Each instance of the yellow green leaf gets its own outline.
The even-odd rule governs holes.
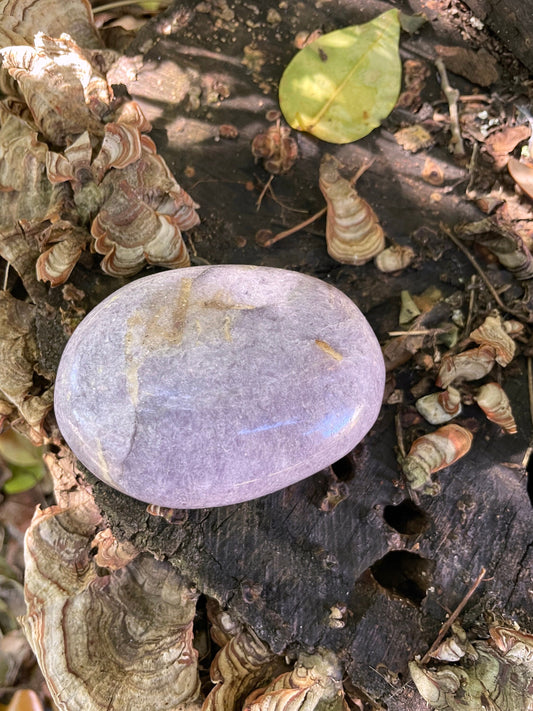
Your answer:
[[[10,469],[13,477],[6,481],[2,489],[5,494],[12,494],[21,493],[34,487],[44,476],[44,466],[42,463],[31,466],[20,467],[15,465],[11,465]]]
[[[322,36],[302,49],[291,61],[285,70],[280,82],[279,93],[280,106],[285,118],[292,128],[308,132],[325,141],[336,143],[346,143],[358,140],[372,131],[392,110],[397,100],[401,85],[401,63],[398,50],[400,30],[399,11],[393,8],[366,24],[347,27]]]
[[[7,430],[0,435],[0,456],[13,475],[4,483],[2,491],[7,494],[21,493],[31,488],[43,478],[45,472],[45,468],[42,458],[42,448],[34,446],[27,438],[13,430]]]

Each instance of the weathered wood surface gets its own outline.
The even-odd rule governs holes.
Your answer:
[[[326,646],[341,654],[352,684],[395,711],[427,708],[408,681],[406,662],[429,647],[448,611],[456,607],[483,566],[488,575],[471,604],[476,611],[493,607],[531,628],[533,620],[531,601],[531,510],[523,461],[530,435],[525,360],[519,357],[501,374],[518,419],[519,434],[509,437],[481,418],[476,407],[467,408],[461,421],[477,430],[470,454],[439,476],[443,493],[412,503],[396,462],[395,413],[412,405],[411,387],[427,374],[412,362],[393,373],[397,389],[404,392],[404,406],[385,405],[373,430],[355,452],[328,470],[276,494],[236,506],[193,511],[177,526],[146,514],[144,507],[93,480],[96,498],[117,535],[130,539],[140,549],[171,560],[208,595],[212,595],[248,622],[278,652],[299,647]],[[335,147],[302,134],[297,137],[300,156],[292,172],[273,181],[277,202],[268,194],[257,211],[255,203],[267,173],[254,163],[249,144],[256,133],[267,128],[266,111],[277,107],[275,87],[284,66],[294,52],[293,39],[298,31],[327,30],[368,19],[387,8],[384,3],[371,0],[364,3],[287,3],[280,24],[266,22],[268,6],[232,2],[233,19],[220,10],[189,15],[178,5],[146,27],[116,69],[115,81],[125,85],[154,123],[152,135],[177,178],[201,206],[202,223],[191,235],[192,252],[197,262],[261,264],[299,270],[320,277],[345,291],[364,311],[383,343],[397,327],[401,289],[417,293],[435,285],[467,311],[469,295],[466,289],[473,268],[439,230],[440,221],[450,226],[479,216],[464,197],[468,171],[452,162],[445,145],[432,148],[430,158],[444,177],[439,186],[421,179],[428,153],[408,154],[395,143],[391,131],[409,116],[396,111],[381,129],[354,145]],[[382,275],[372,263],[360,268],[341,266],[326,256],[322,222],[268,249],[255,245],[254,236],[259,229],[283,230],[324,205],[318,187],[318,164],[324,151],[332,152],[354,171],[366,157],[375,161],[358,183],[360,194],[370,200],[390,239],[413,244],[418,256],[414,266],[395,276]],[[440,28],[437,20],[414,37],[402,40],[403,56],[428,56]],[[329,512],[321,509],[329,485],[338,480],[346,487],[346,498]],[[96,276],[79,266],[71,280],[89,294]],[[343,627],[332,627],[331,608],[346,606]],[[221,124],[236,125],[240,135],[234,140],[218,136]],[[433,76],[424,99],[433,100],[440,95]],[[479,304],[487,306],[486,296],[478,292]],[[243,55],[256,64],[242,64]]]
[[[519,0],[477,0],[465,0],[467,5],[481,21],[485,22],[488,26],[510,50],[529,70],[533,72],[533,19],[530,5]]]

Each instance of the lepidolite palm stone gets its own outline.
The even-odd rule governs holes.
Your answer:
[[[346,454],[363,438],[378,416],[384,387],[384,365],[378,341],[362,314],[344,293],[315,278],[282,269],[232,265],[187,268],[144,277],[122,288],[98,305],[79,325],[67,345],[58,370],[55,392],[55,412],[62,435],[82,463],[104,482],[139,500],[174,508],[199,508],[232,504],[265,495],[311,475]]]

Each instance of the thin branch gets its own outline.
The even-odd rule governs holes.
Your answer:
[[[6,261],[5,272],[4,271],[3,292],[7,291],[10,266],[10,262]]]
[[[107,4],[92,8],[93,14],[105,12],[126,6],[140,5],[146,14],[146,11],[143,6],[143,2],[140,0],[136,2],[133,0],[115,0]],[[162,2],[160,1],[157,9],[150,11],[150,14],[154,14],[163,10],[169,6],[171,2]]]
[[[406,452],[404,443],[403,430],[401,419],[401,414],[398,410],[395,415],[395,431],[398,449],[400,453],[402,460],[406,458]]]
[[[476,275],[472,275],[470,281],[470,293],[468,311],[466,322],[464,328],[464,334],[468,335],[470,333],[472,324],[475,303],[476,291]]]
[[[528,356],[527,361],[527,368],[528,384],[529,402],[530,418],[533,427],[533,365],[532,358]]]
[[[435,64],[440,76],[442,88],[449,106],[451,138],[450,144],[452,152],[458,156],[465,156],[465,151],[460,129],[458,107],[458,102],[460,95],[459,91],[450,85],[445,65],[441,58],[437,58]]]
[[[274,176],[275,175],[271,174],[268,179],[261,192],[256,202],[256,209],[258,212],[260,208],[264,197],[266,193],[269,189],[273,180]]]
[[[459,249],[460,249],[470,262],[484,282],[499,307],[504,311],[522,320],[524,315],[506,306],[502,300],[477,261],[470,252],[452,233],[452,232],[442,225],[441,226],[442,230]]]
[[[476,140],[473,145],[472,155],[471,156],[468,167],[469,181],[465,191],[466,197],[470,196],[473,188],[476,176],[477,161],[479,153],[479,145]]]
[[[375,156],[369,159],[365,159],[361,166],[359,168],[354,175],[350,180],[350,184],[353,188],[357,182],[364,173],[372,166],[375,161]]]
[[[446,329],[440,328],[433,328],[429,329],[425,329],[404,331],[392,331],[388,332],[389,337],[411,336],[415,336],[438,335],[446,332]]]
[[[450,616],[447,621],[443,624],[435,641],[428,651],[422,658],[420,662],[421,666],[427,663],[444,638],[449,629],[458,617],[468,602],[479,586],[486,574],[486,569],[482,568],[480,573],[462,600],[454,611]]]
[[[275,235],[264,243],[262,246],[269,247],[280,240],[290,235],[303,229],[321,217],[326,212],[327,208],[326,206],[319,211],[304,221],[286,230]]]

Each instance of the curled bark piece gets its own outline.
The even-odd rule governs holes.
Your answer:
[[[348,180],[341,177],[339,170],[340,163],[329,153],[323,157],[320,167],[319,187],[327,203],[326,239],[328,252],[332,258],[344,264],[360,265],[364,264],[381,252],[385,245],[384,234],[376,215],[368,203],[359,196]]]
[[[478,348],[467,350],[455,355],[449,355],[443,357],[436,381],[437,387],[446,388],[453,382],[457,380],[465,380],[470,381],[480,379],[489,373],[493,368],[495,361],[495,351],[491,346],[483,345]]]
[[[418,399],[415,404],[418,411],[428,422],[434,425],[442,424],[451,420],[461,412],[461,396],[459,391],[451,386],[442,392],[433,393]]]
[[[175,711],[198,708],[199,682],[197,671],[197,654],[192,645],[192,629],[197,593],[170,565],[146,555],[140,556],[116,573],[102,575],[91,555],[91,545],[100,517],[93,504],[83,504],[66,510],[56,506],[43,511],[37,510],[25,540],[27,614],[20,621],[36,655],[58,709],[63,711],[121,711],[137,707],[141,697],[144,711],[159,711],[163,708]]]
[[[485,384],[479,388],[474,398],[489,420],[500,426],[507,434],[517,434],[517,428],[509,399],[502,387],[495,382]]]
[[[264,689],[260,689],[253,693],[247,698],[243,711],[312,711],[316,709],[322,711],[348,711],[348,707],[344,699],[344,694],[342,684],[342,672],[337,658],[333,653],[327,650],[319,650],[314,654],[301,653],[293,670],[280,676]]]
[[[505,368],[512,360],[516,351],[516,345],[506,330],[499,314],[495,313],[488,316],[482,324],[476,329],[470,333],[470,338],[478,344],[489,346],[494,350],[496,362]]]
[[[429,434],[424,435],[414,441],[407,456],[402,463],[402,470],[410,486],[415,490],[419,490],[432,495],[438,492],[438,486],[431,482],[431,475],[452,464],[465,455],[471,447],[473,436],[471,432],[456,424],[448,424]]]

